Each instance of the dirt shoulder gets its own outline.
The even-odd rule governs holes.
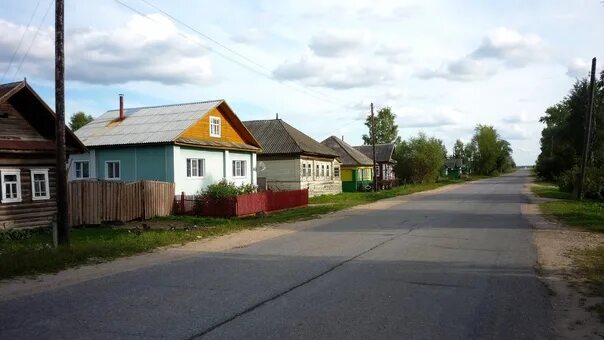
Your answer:
[[[539,204],[550,200],[534,196],[530,188],[534,184],[530,182],[525,187],[524,191],[529,199],[529,203],[522,206],[522,212],[535,229],[534,240],[538,258],[538,269],[541,279],[549,288],[552,293],[552,302],[558,338],[567,339],[595,339],[604,338],[604,325],[595,312],[588,311],[588,307],[602,302],[603,298],[590,295],[590,289],[584,279],[578,272],[572,257],[572,253],[578,250],[591,249],[604,245],[604,234],[582,230],[565,226],[554,219],[543,215],[539,208]]]

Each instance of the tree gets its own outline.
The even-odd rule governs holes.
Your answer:
[[[395,123],[396,114],[392,113],[391,107],[385,107],[380,109],[375,116],[375,138],[376,136],[375,144],[396,143],[400,142],[400,138],[398,135],[398,127]],[[372,125],[371,118],[370,116],[366,118],[365,124],[369,130],[369,134],[364,134],[362,138],[365,145],[373,145],[372,136],[373,138],[371,127]]]
[[[456,159],[464,159],[464,149],[465,147],[463,142],[459,139],[457,139],[454,145],[452,157]]]
[[[72,131],[75,131],[87,124],[94,119],[91,115],[89,115],[85,114],[85,113],[81,111],[76,113],[72,116],[70,120],[69,125]]]
[[[433,182],[437,180],[444,165],[445,157],[443,142],[439,139],[432,137],[427,137],[424,133],[420,133],[417,137],[411,138],[407,141],[399,142],[396,148],[395,160],[396,160],[395,170],[397,177],[407,182],[416,183]]]
[[[477,125],[471,143],[473,146],[467,151],[472,152],[472,160],[471,165],[474,172],[479,174],[488,175],[498,172],[504,172],[508,171],[515,166],[514,162],[511,156],[512,150],[509,142],[505,140],[501,139],[495,128],[491,126],[483,125]]]

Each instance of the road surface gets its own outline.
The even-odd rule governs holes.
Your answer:
[[[122,273],[42,293],[0,302],[0,339],[82,338],[95,339],[129,339],[152,338],[193,339],[553,339],[552,312],[547,290],[537,278],[534,269],[536,258],[530,227],[521,214],[521,204],[527,201],[521,193],[528,171],[520,171],[514,174],[467,184],[441,192],[398,198],[338,213],[336,217],[318,221],[314,227],[220,253],[211,253]]]

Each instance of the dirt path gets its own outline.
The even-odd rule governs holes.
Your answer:
[[[557,334],[563,339],[604,339],[604,326],[596,314],[590,312],[585,308],[602,300],[601,298],[589,296],[588,289],[576,272],[570,253],[575,250],[586,249],[604,245],[604,234],[580,230],[567,227],[552,219],[544,218],[539,209],[539,204],[548,200],[534,196],[530,189],[532,183],[528,183],[525,187],[525,194],[530,198],[530,203],[522,206],[523,213],[529,221],[535,227],[534,240],[538,255],[538,269],[543,282],[548,286],[552,293],[552,304],[556,320]]]

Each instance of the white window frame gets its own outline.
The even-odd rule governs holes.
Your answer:
[[[209,118],[209,131],[210,137],[221,137],[221,117],[211,116]],[[217,128],[218,132],[216,133],[213,132],[213,127],[214,127],[217,126]]]
[[[79,180],[88,179],[90,178],[90,161],[88,160],[76,160],[72,163],[74,163],[74,178]],[[84,177],[83,174],[83,165],[84,163],[88,164],[88,176]],[[80,164],[82,166],[80,170],[81,174],[82,175],[78,176],[78,164]]]
[[[315,166],[315,177],[319,177],[320,175],[320,166],[321,165],[317,164]]]
[[[120,160],[109,160],[105,161],[105,179],[108,180],[121,180],[121,169],[122,169]],[[109,163],[118,163],[119,171],[118,177],[109,178]],[[114,173],[115,175],[115,170]]]
[[[328,165],[330,164],[326,165],[326,176],[329,177],[330,177],[330,165]]]
[[[18,169],[0,169],[0,186],[1,198],[0,203],[15,203],[22,202],[22,194],[21,187],[20,170]],[[17,191],[17,198],[5,198],[5,175],[16,175],[17,181],[16,185]]]
[[[233,178],[245,178],[247,175],[247,171],[246,169],[247,165],[247,161],[245,160],[233,160],[232,162],[232,166]],[[239,174],[238,175],[237,170],[241,170]]]
[[[206,171],[205,160],[204,158],[187,158],[186,161],[186,170],[185,168],[187,178],[204,178],[205,176]],[[193,165],[195,162],[197,170],[197,175],[193,175]],[[190,164],[190,174],[189,171],[189,162]]]
[[[32,201],[45,200],[51,199],[50,197],[49,174],[49,169],[30,169],[31,181],[31,191]],[[43,196],[36,196],[35,175],[40,175],[44,175],[45,195]]]
[[[334,167],[334,177],[339,178],[340,176],[340,172],[341,170],[339,166],[335,166],[337,167]]]

